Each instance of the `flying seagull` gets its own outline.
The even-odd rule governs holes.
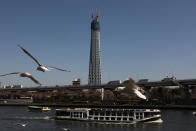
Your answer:
[[[18,123],[18,125],[20,125],[24,127],[26,127],[27,124],[23,123]]]
[[[68,131],[70,129],[68,128],[62,128],[63,130]]]
[[[40,71],[45,72],[46,71],[50,71],[51,69],[55,69],[60,71],[69,72],[70,72],[70,71],[63,69],[58,68],[51,66],[45,66],[41,65],[39,61],[34,57],[26,50],[22,47],[23,46],[18,45],[19,48],[30,57],[38,64],[37,70]]]
[[[35,79],[30,73],[26,72],[22,73],[23,72],[12,72],[14,73],[3,74],[5,75],[0,75],[0,77],[14,74],[19,74],[21,78],[22,77],[26,77],[29,78],[35,83],[41,86],[40,82]]]
[[[146,96],[144,95],[140,92],[141,88],[140,87],[136,85],[135,81],[133,79],[129,78],[129,79],[123,82],[123,84],[124,86],[132,89],[133,91],[139,98],[147,100]]]
[[[134,92],[138,97],[146,100],[147,99],[145,95],[142,94],[139,90],[135,89],[133,89]]]

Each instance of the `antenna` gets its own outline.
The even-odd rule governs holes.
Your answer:
[[[92,10],[92,21],[94,18],[93,7]]]
[[[99,14],[98,10],[96,8],[96,22],[98,20]]]

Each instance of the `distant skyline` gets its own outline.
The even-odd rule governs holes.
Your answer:
[[[100,16],[99,18],[101,31],[100,32],[100,47],[102,78],[102,83],[106,83],[111,80],[124,80],[129,77],[131,77],[136,80],[146,78],[153,80],[160,80],[164,77],[173,75],[178,79],[196,78],[196,23],[196,15],[195,0],[165,0],[163,1],[151,0],[83,0],[16,0],[0,0],[0,58],[1,62],[0,69],[0,74],[15,72],[29,72],[44,85],[66,85],[71,84],[72,80],[79,77],[84,85],[88,83],[88,72],[90,44],[90,26],[92,9],[98,9]],[[44,65],[54,66],[67,69],[72,71],[66,73],[58,71],[52,71],[43,73],[36,71],[36,63],[22,52],[17,46],[19,43],[26,49]],[[22,84],[25,86],[36,86],[30,79],[21,78],[17,76],[12,76],[0,77],[0,82],[5,85]]]

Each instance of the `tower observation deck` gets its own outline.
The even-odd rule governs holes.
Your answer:
[[[100,60],[100,25],[98,19],[98,14],[94,15],[95,14],[92,14],[91,29],[91,35],[90,52],[89,69],[88,84],[91,85],[100,85],[101,83],[101,77]]]

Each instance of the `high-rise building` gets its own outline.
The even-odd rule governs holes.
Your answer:
[[[88,84],[91,85],[100,85],[101,83],[101,77],[100,60],[100,24],[98,20],[98,13],[95,14],[97,15],[92,14],[91,29],[91,39],[90,52],[89,69],[89,73]]]

